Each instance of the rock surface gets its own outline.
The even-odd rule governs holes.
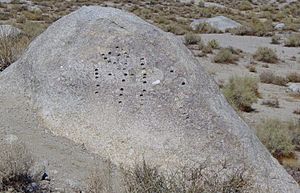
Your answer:
[[[0,38],[3,37],[14,37],[19,35],[23,32],[21,30],[17,28],[10,25],[0,25]]]
[[[202,23],[207,23],[211,25],[213,27],[223,32],[224,32],[228,29],[231,29],[236,28],[241,26],[241,24],[224,16],[218,16],[211,18],[199,19],[195,19],[191,24],[191,28],[194,30],[196,30],[198,25]]]
[[[229,163],[229,168],[245,165],[255,174],[255,186],[260,192],[299,192],[298,185],[286,172],[259,141],[253,132],[227,103],[214,82],[204,71],[190,52],[176,37],[157,28],[135,16],[116,9],[96,7],[84,7],[57,21],[31,43],[27,51],[23,57],[0,74],[0,106],[1,120],[0,127],[9,128],[6,132],[17,131],[28,141],[28,145],[35,146],[33,138],[41,145],[34,152],[50,162],[67,164],[66,160],[59,162],[69,151],[77,166],[67,165],[74,175],[86,168],[91,167],[87,164],[93,162],[87,157],[78,157],[88,153],[71,150],[68,144],[66,150],[58,150],[63,141],[40,131],[48,129],[58,136],[63,136],[85,146],[90,151],[94,152],[116,164],[132,165],[143,158],[164,168],[172,169],[185,166],[190,166],[209,159],[211,166],[225,160]],[[37,130],[36,134],[44,137],[31,136],[32,130],[20,130],[20,125]],[[69,178],[70,172],[59,176],[64,180]],[[52,148],[48,147],[51,138],[56,140]],[[72,181],[82,181],[82,176]],[[51,153],[41,152],[43,148]],[[54,157],[46,157],[54,153]]]

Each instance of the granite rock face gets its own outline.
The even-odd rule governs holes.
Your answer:
[[[263,192],[298,192],[298,185],[286,172],[259,141],[253,132],[236,113],[221,94],[217,86],[186,47],[174,35],[166,33],[132,14],[117,9],[92,6],[82,8],[62,18],[53,24],[42,34],[32,42],[23,57],[0,74],[0,105],[7,101],[20,100],[28,101],[35,113],[35,119],[39,122],[39,126],[50,129],[54,134],[68,138],[85,146],[90,151],[110,160],[115,164],[131,165],[143,159],[167,169],[190,166],[208,159],[212,165],[225,160],[229,163],[229,168],[245,165],[254,172],[256,188]]]

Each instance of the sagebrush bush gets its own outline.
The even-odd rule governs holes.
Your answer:
[[[264,100],[262,102],[262,105],[264,105],[275,108],[279,108],[279,100],[276,98],[272,99]]]
[[[227,99],[229,103],[239,110],[248,112],[252,110],[252,107],[251,107],[253,103],[257,102],[258,98],[258,84],[256,79],[255,78],[245,77],[231,77],[228,83],[224,86],[223,91],[224,95]]]
[[[4,37],[0,38],[0,71],[4,70],[7,67],[12,63],[16,61],[23,52],[27,46],[29,41],[30,40],[26,37],[24,36],[21,36],[17,37]]]
[[[266,72],[262,72],[259,77],[260,77],[260,81],[263,83],[269,84],[273,84],[281,86],[286,86],[286,85],[288,81],[285,77],[280,77],[282,76],[275,75],[270,71],[264,71]]]
[[[233,54],[231,50],[227,48],[224,48],[222,49],[217,53],[213,59],[214,62],[219,63],[233,63],[237,61],[238,60],[238,56],[234,54]]]
[[[245,0],[244,0],[240,2],[239,5],[239,10],[246,11],[247,10],[251,10],[252,9],[252,5],[249,1]]]
[[[201,51],[205,54],[209,54],[213,53],[213,48],[209,45],[204,45],[201,50],[203,50]]]
[[[137,165],[132,169],[124,170],[126,192],[131,193],[199,193],[203,192],[208,193],[212,193],[221,192],[226,193],[233,192],[237,192],[241,193],[249,191],[251,186],[252,182],[250,175],[246,174],[246,169],[238,167],[228,174],[224,174],[222,169],[218,170],[210,170],[210,174],[205,172],[206,166],[202,164],[200,167],[178,171],[170,174],[159,171],[157,167],[149,165],[144,160],[143,164]],[[227,167],[225,163],[223,167]]]
[[[215,28],[209,24],[207,23],[199,23],[196,27],[196,31],[200,33],[221,33],[221,31]]]
[[[276,35],[273,35],[271,39],[271,43],[274,44],[280,44],[280,38],[281,40],[280,36]]]
[[[210,40],[207,44],[211,46],[213,48],[211,49],[216,49],[220,48],[219,42],[217,40],[213,39],[214,40]]]
[[[294,153],[295,146],[293,145],[292,138],[287,127],[281,122],[279,120],[273,119],[267,119],[266,121],[265,119],[257,129],[257,134],[260,140],[274,156],[278,158],[283,157],[292,156]]]
[[[274,63],[278,62],[278,58],[276,54],[271,48],[265,47],[259,47],[253,56],[254,58],[255,59],[259,61],[270,63]]]
[[[286,39],[285,44],[285,46],[290,47],[299,47],[300,45],[300,35],[298,34],[294,34],[290,36]]]
[[[295,83],[300,82],[300,73],[294,72],[290,73],[286,76],[286,77],[289,82],[297,82]]]
[[[192,44],[196,44],[202,41],[200,35],[199,35],[192,33],[188,33],[184,36],[185,42],[185,44],[189,45]]]
[[[0,192],[5,191],[11,188],[18,192],[26,192],[25,190],[29,184],[34,181],[30,175],[30,169],[33,163],[33,159],[30,153],[26,148],[24,144],[20,142],[16,143],[10,144],[4,143],[0,143]]]

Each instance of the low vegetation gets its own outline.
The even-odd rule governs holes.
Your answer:
[[[300,34],[294,34],[290,36],[286,39],[285,43],[285,46],[290,47],[300,47]]]
[[[203,164],[198,167],[190,169],[184,169],[180,171],[170,172],[164,172],[159,170],[158,167],[152,166],[144,161],[142,164],[137,164],[133,169],[123,169],[125,192],[130,193],[198,193],[202,192],[209,193],[223,192],[221,193],[237,192],[241,193],[249,191],[252,185],[252,179],[249,172],[244,168],[238,167],[230,172],[226,172],[226,163],[219,169],[214,171],[212,168],[208,173],[207,167]],[[105,192],[106,190],[101,184],[102,175],[96,176],[93,174],[91,177],[98,185],[88,189],[93,193]]]
[[[207,23],[199,23],[196,27],[196,31],[200,33],[221,33],[221,31],[215,28],[209,24]]]
[[[213,60],[214,62],[219,63],[235,63],[238,59],[238,55],[234,54],[231,49],[227,48],[224,48],[220,50],[215,56]]]
[[[280,36],[276,35],[273,35],[271,39],[271,43],[274,44],[280,44],[280,40],[281,40]]]
[[[262,102],[262,105],[268,106],[274,108],[279,108],[279,100],[276,98],[272,99],[264,100]]]
[[[211,49],[219,49],[220,47],[219,42],[217,40],[213,39],[214,40],[210,40],[207,44],[213,48]]]
[[[229,83],[224,86],[223,91],[224,95],[227,99],[230,104],[237,109],[243,111],[248,112],[254,109],[251,107],[253,103],[257,102],[259,94],[258,93],[258,83],[256,79],[248,77],[234,77],[230,78]]]
[[[202,41],[200,36],[196,34],[192,33],[188,33],[184,36],[185,42],[185,44],[188,45],[192,44],[196,44]]]
[[[30,169],[33,163],[33,160],[31,155],[26,148],[23,143],[16,143],[12,144],[0,143],[0,192],[7,191],[11,189],[17,192],[26,192],[28,187],[33,182],[32,176],[30,176]]]
[[[4,70],[7,67],[12,63],[16,61],[23,52],[27,46],[29,41],[30,40],[26,37],[24,36],[21,36],[17,37],[4,37],[0,38],[0,71]]]
[[[257,134],[262,143],[266,146],[269,151],[277,158],[285,157],[289,157],[293,155],[294,153],[295,147],[291,133],[286,125],[278,120],[274,119],[268,119],[263,121],[257,130]]]
[[[275,75],[270,71],[264,71],[266,72],[262,72],[259,77],[260,77],[260,80],[262,83],[271,84],[282,86],[286,86],[286,85],[288,82],[287,78],[281,76]]]
[[[265,47],[259,47],[253,56],[256,60],[268,63],[274,63],[278,62],[278,58],[276,54],[271,48]]]
[[[286,77],[289,82],[293,82],[298,83],[300,82],[300,74],[296,72],[291,72],[293,73],[289,73]]]

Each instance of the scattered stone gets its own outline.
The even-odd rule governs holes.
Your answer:
[[[274,28],[276,30],[283,30],[285,28],[285,24],[283,23],[279,23],[275,25]]]
[[[293,92],[293,93],[298,94],[300,93],[300,83],[289,83],[288,85],[288,89]]]
[[[21,34],[22,32],[21,30],[17,28],[10,25],[0,25],[0,38],[3,37],[15,37]]]
[[[201,19],[195,19],[190,25],[193,30],[196,30],[198,25],[202,23],[206,23],[219,30],[223,32],[227,31],[225,30],[236,28],[241,26],[241,24],[231,19],[224,16],[217,16],[217,17]]]

